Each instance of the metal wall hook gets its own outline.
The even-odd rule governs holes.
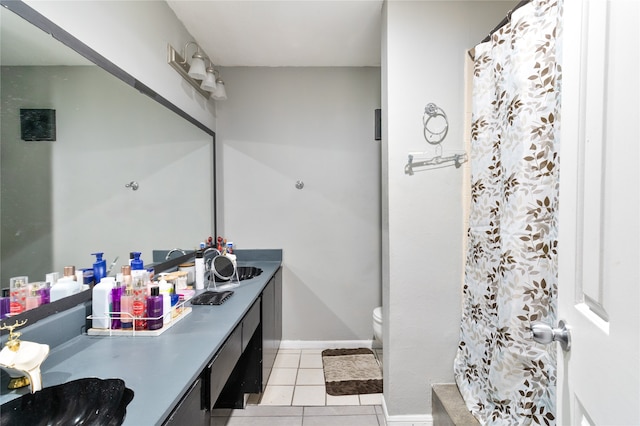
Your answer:
[[[135,191],[138,190],[139,186],[139,185],[136,181],[132,181],[127,184],[125,184],[125,188],[130,188]]]

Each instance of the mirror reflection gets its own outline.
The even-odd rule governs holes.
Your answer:
[[[85,59],[50,36],[5,8],[0,8],[1,29],[0,180],[1,186],[0,217],[1,227],[0,264],[1,286],[6,289],[12,276],[28,276],[30,282],[44,281],[47,273],[62,272],[65,266],[72,265],[78,269],[91,267],[96,258],[91,253],[102,252],[108,265],[118,258],[113,274],[128,262],[130,251],[141,252],[144,263],[151,263],[153,249],[192,249],[214,232],[214,146],[211,136],[168,109]],[[25,121],[20,119],[20,109],[55,111],[55,140],[24,140]]]

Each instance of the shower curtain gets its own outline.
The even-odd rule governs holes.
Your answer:
[[[460,341],[454,364],[456,382],[468,408],[482,424],[500,425],[555,424],[556,347],[537,344],[531,338],[530,325],[538,320],[556,326],[557,264],[557,228],[559,153],[559,118],[561,73],[559,64],[561,0],[535,0],[513,12],[510,22],[492,35],[491,40],[475,47],[471,139],[471,198]]]

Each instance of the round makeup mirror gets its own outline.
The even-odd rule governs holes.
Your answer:
[[[214,257],[212,263],[212,270],[215,276],[222,280],[231,280],[235,276],[236,272],[236,268],[233,262],[229,257],[223,255],[219,255]]]

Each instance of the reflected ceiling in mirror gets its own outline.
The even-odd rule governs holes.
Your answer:
[[[61,271],[66,264],[89,269],[95,260],[91,253],[103,252],[108,264],[119,258],[114,273],[127,263],[130,251],[140,251],[144,260],[149,264],[153,249],[193,248],[208,235],[215,235],[214,178],[214,147],[212,135],[185,119],[184,113],[169,109],[98,67],[41,30],[2,7],[0,11],[2,51],[1,59],[0,180],[2,188],[0,204],[1,239],[0,252],[1,287],[7,288],[11,276],[26,275],[32,281],[44,281],[46,272]],[[38,109],[55,110],[56,141],[26,141],[21,139],[20,109]],[[131,182],[136,182],[139,188],[134,191]]]

